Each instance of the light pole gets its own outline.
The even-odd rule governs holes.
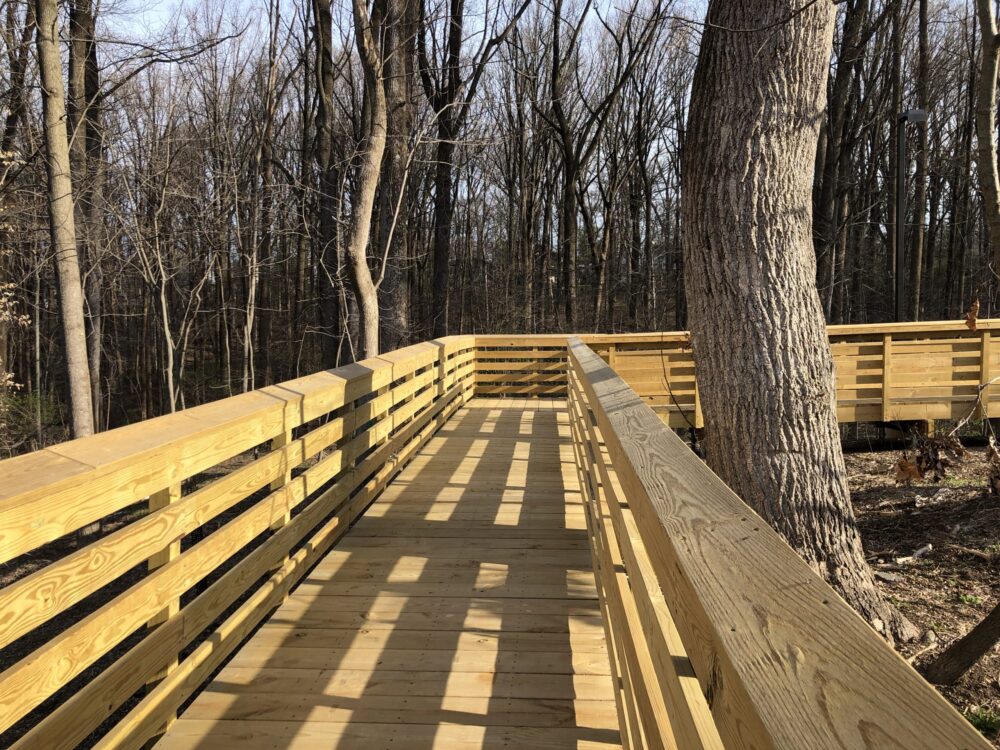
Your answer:
[[[906,206],[906,146],[905,127],[907,123],[925,123],[927,119],[926,110],[915,109],[902,112],[898,116],[897,139],[897,163],[896,186],[895,227],[895,321],[902,321],[904,317],[905,276],[904,250]]]

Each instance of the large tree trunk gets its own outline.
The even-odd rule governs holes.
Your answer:
[[[382,55],[376,43],[376,37],[369,19],[365,0],[352,0],[357,45],[364,75],[365,99],[363,120],[365,129],[361,146],[357,178],[351,196],[352,213],[348,230],[347,249],[350,276],[359,311],[360,358],[376,356],[379,352],[379,313],[377,292],[368,263],[367,251],[373,209],[387,136],[387,105],[382,74]],[[380,12],[378,16],[384,18],[384,13]]]
[[[808,5],[773,0],[711,1],[693,85],[682,189],[686,287],[705,423],[709,465],[769,523],[885,637],[912,637],[916,630],[883,599],[866,564],[849,497],[835,411],[833,365],[815,278],[816,263],[812,243],[811,185],[835,18],[834,5],[824,2]]]
[[[56,261],[60,295],[60,308],[66,356],[73,436],[80,437],[91,435],[94,430],[84,317],[83,297],[74,218],[74,202],[70,171],[70,159],[65,117],[65,101],[59,45],[58,13],[56,0],[36,0],[36,42],[41,83],[48,175],[50,234]]]
[[[998,31],[991,0],[977,0],[977,13],[982,40],[981,63],[977,94],[975,121],[977,141],[976,160],[977,172],[982,193],[982,207],[987,228],[990,247],[993,257],[993,274],[1000,277],[1000,178],[998,174],[996,132],[997,104],[997,77],[1000,64],[1000,42],[997,37]]]

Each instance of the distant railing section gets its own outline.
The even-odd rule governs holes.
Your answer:
[[[840,423],[952,420],[962,418],[975,408],[976,417],[1000,417],[1000,384],[988,385],[991,379],[1000,377],[1000,346],[992,345],[992,333],[1000,328],[1000,320],[980,320],[973,332],[962,322],[896,323],[829,327],[836,377],[837,412]],[[687,332],[638,334],[591,334],[578,337],[610,364],[618,375],[672,428],[704,427],[695,373],[695,358]],[[520,396],[566,396],[566,388],[564,336],[477,336],[477,358],[489,353],[489,362],[477,361],[477,385],[484,394]],[[986,386],[977,405],[980,384]]]
[[[745,504],[676,436],[626,382],[578,337],[569,344],[569,400],[571,425],[613,671],[619,687],[619,716],[625,746],[661,748],[986,748],[990,745],[941,695],[906,664],[770,527]]]
[[[325,553],[408,460],[449,416],[474,394],[475,339],[459,336],[423,343],[368,360],[0,462],[0,565],[32,552],[46,559],[50,545],[98,521],[117,527],[0,589],[0,651],[12,665],[0,673],[0,733],[39,707],[45,717],[13,746],[51,750],[74,747],[130,700],[139,702],[101,738],[96,747],[138,747],[169,724],[178,708]],[[206,471],[215,476],[193,489],[188,480]],[[68,615],[46,632],[45,626],[61,614]]]

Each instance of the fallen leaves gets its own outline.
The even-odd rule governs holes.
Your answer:
[[[923,475],[919,469],[916,463],[908,458],[905,452],[903,456],[896,464],[895,480],[897,484],[909,484],[913,481],[922,479]]]
[[[909,484],[915,480],[923,480],[929,473],[933,482],[940,482],[946,475],[946,471],[951,465],[952,460],[964,458],[966,450],[957,437],[951,434],[938,436],[914,435],[914,456],[911,460],[908,451],[904,451],[903,455],[896,464],[895,479],[897,484]],[[998,481],[1000,483],[1000,453],[998,453],[997,463]]]
[[[968,328],[973,331],[977,331],[977,322],[980,305],[978,295],[972,302],[966,312],[965,321]]]
[[[994,497],[1000,497],[1000,454],[995,437],[991,434],[989,438],[987,453],[988,479],[988,486],[989,494]]]

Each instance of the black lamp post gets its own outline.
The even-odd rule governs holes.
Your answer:
[[[900,322],[904,319],[905,275],[904,250],[906,206],[906,148],[905,127],[907,123],[925,123],[927,119],[926,111],[921,109],[903,111],[898,117],[897,138],[897,167],[896,182],[895,233],[896,252],[895,265],[895,319]]]

